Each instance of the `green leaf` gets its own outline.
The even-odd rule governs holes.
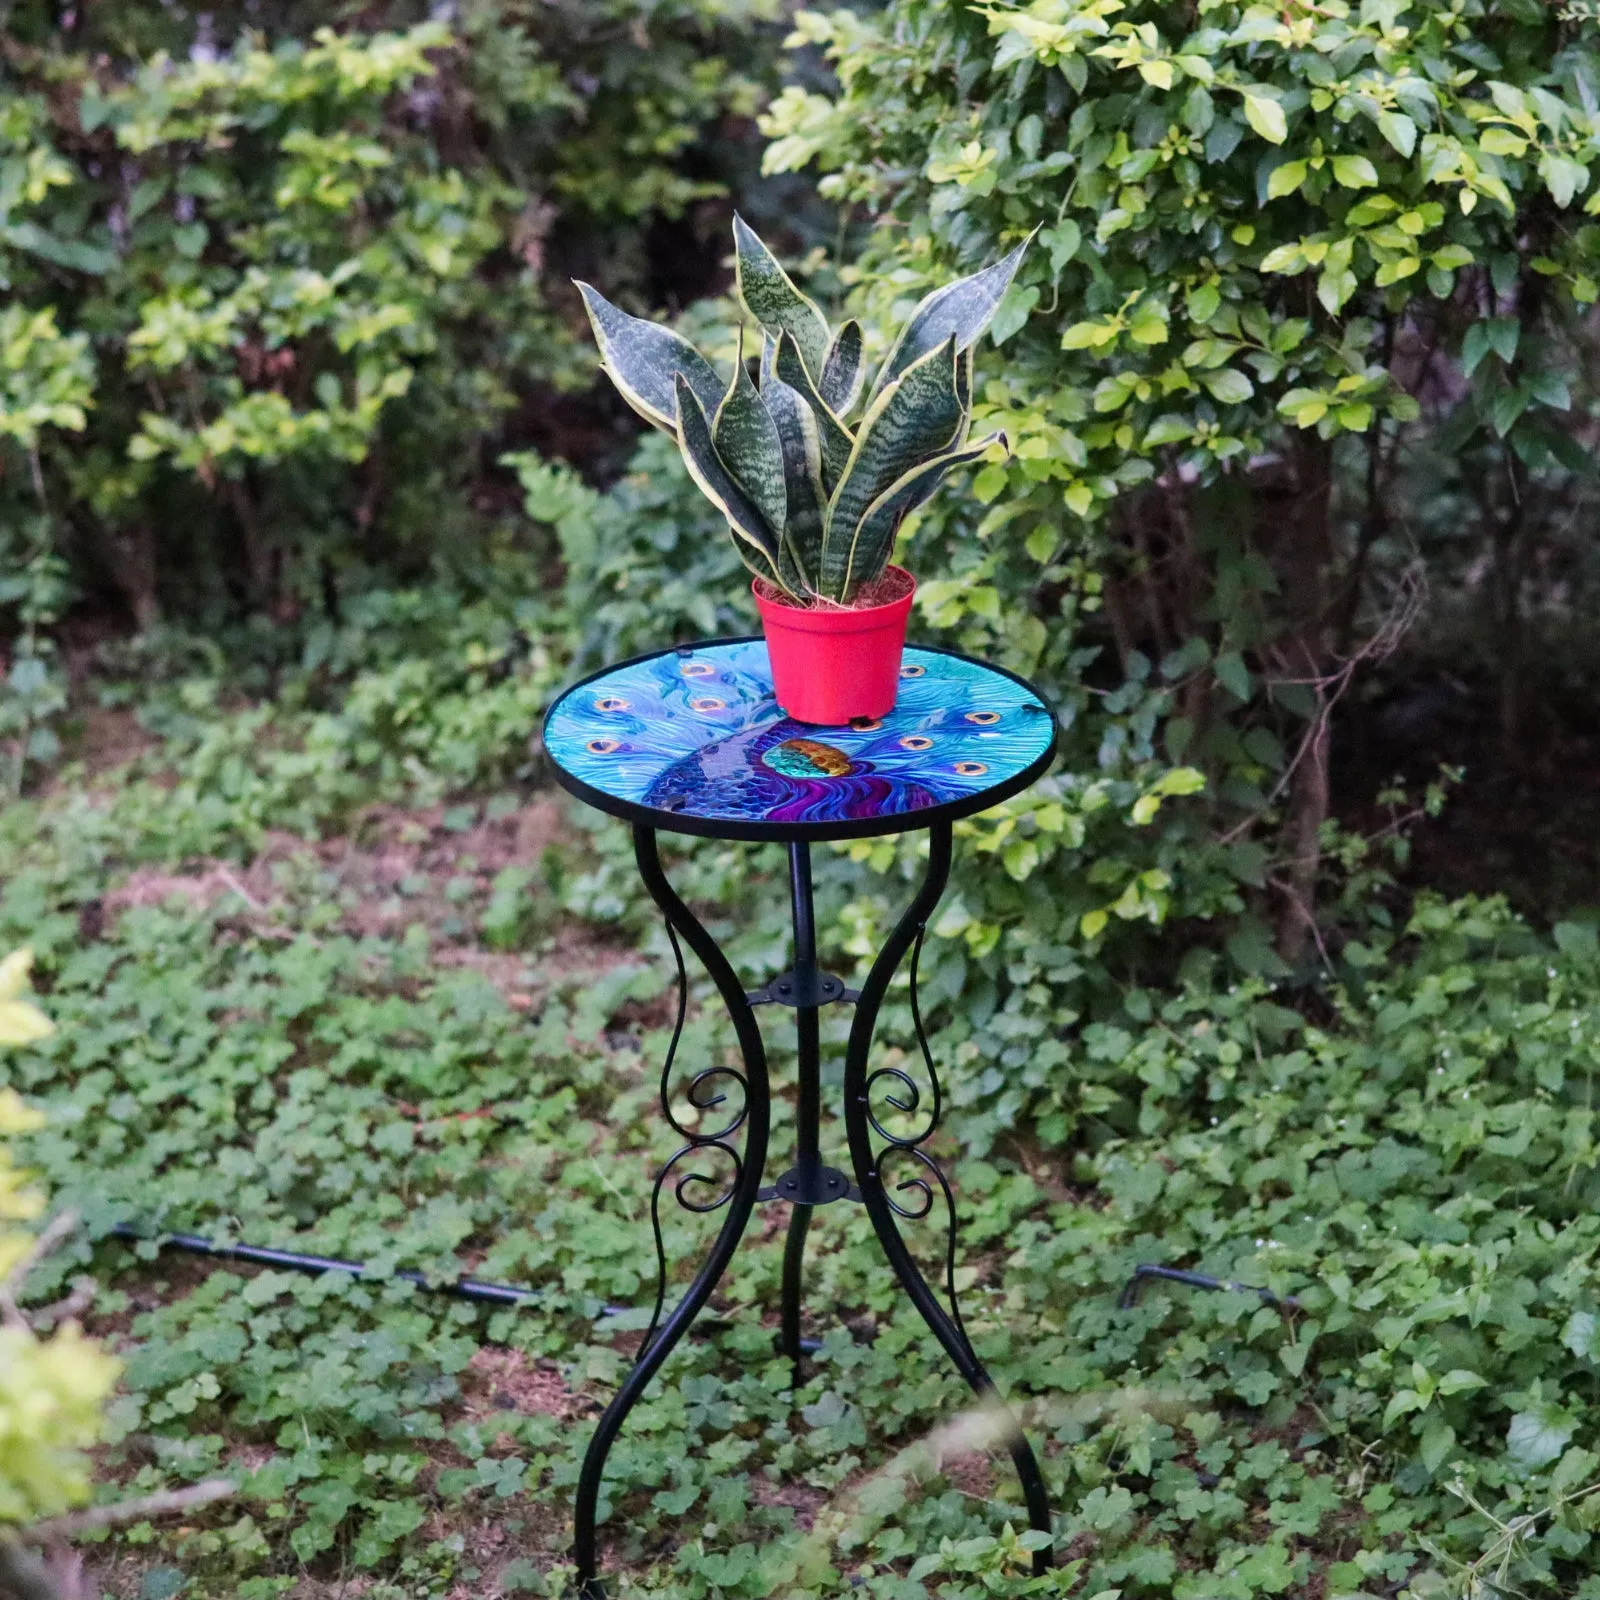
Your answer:
[[[80,240],[62,239],[29,221],[25,220],[0,227],[0,242],[71,270],[94,276],[102,276],[116,267],[118,257],[114,250],[92,245]]]
[[[1330,266],[1319,275],[1317,290],[1318,300],[1331,315],[1336,315],[1356,290],[1357,282],[1354,272],[1347,267]]]
[[[835,335],[824,362],[818,392],[830,409],[841,418],[851,410],[859,397],[864,382],[863,337],[860,323],[853,319],[844,324]]]
[[[1092,320],[1071,324],[1063,332],[1060,339],[1061,348],[1070,350],[1075,349],[1100,348],[1115,341],[1120,331],[1118,323],[1110,320]]]
[[[1197,83],[1185,97],[1182,114],[1185,128],[1197,138],[1203,138],[1210,130],[1215,120],[1215,111],[1212,97],[1205,87]]]
[[[1229,651],[1217,656],[1213,669],[1217,678],[1234,697],[1241,702],[1249,701],[1252,691],[1252,678],[1241,656],[1236,652]]]
[[[1220,307],[1221,295],[1219,287],[1213,283],[1207,283],[1190,290],[1186,298],[1186,308],[1189,315],[1196,323],[1203,324],[1207,323]]]
[[[1507,1434],[1508,1455],[1515,1464],[1531,1472],[1559,1458],[1576,1429],[1576,1422],[1563,1407],[1547,1402],[1534,1410],[1519,1412],[1512,1417]]]
[[[902,374],[951,339],[958,353],[971,347],[988,326],[1007,291],[1034,234],[1030,235],[999,261],[977,273],[932,291],[916,308],[899,335],[872,390],[874,401]]]
[[[1518,318],[1511,316],[1491,318],[1482,324],[1490,345],[1503,361],[1508,364],[1514,359],[1520,342],[1521,328]]]
[[[712,435],[717,455],[760,513],[768,527],[781,534],[786,524],[787,497],[785,483],[785,461],[779,430],[747,372],[743,354],[743,333],[740,329],[732,380],[712,420]]]
[[[1569,1317],[1562,1334],[1562,1342],[1573,1355],[1593,1363],[1600,1363],[1600,1317],[1589,1311],[1576,1311]],[[1562,927],[1573,928],[1576,924],[1560,924],[1557,930],[1558,936]],[[1589,928],[1591,946],[1594,942],[1594,930]]]
[[[1508,128],[1496,126],[1488,128],[1481,136],[1480,147],[1485,154],[1518,158],[1524,155],[1528,147],[1527,139]]]
[[[928,460],[902,476],[868,508],[855,532],[848,558],[845,584],[839,598],[848,598],[851,591],[880,573],[892,555],[896,533],[907,515],[928,499],[951,470],[976,460],[997,444],[1003,448],[1009,444],[1004,433],[999,431]]]
[[[961,356],[954,333],[904,372],[872,402],[859,428],[854,448],[828,506],[820,581],[821,592],[837,599],[847,599],[850,587],[872,577],[855,558],[857,529],[871,506],[908,472],[962,443],[968,418],[962,395]]]
[[[1376,287],[1385,287],[1413,276],[1420,269],[1421,263],[1417,256],[1406,256],[1385,262],[1379,267],[1374,280]]]
[[[736,212],[733,222],[737,287],[743,305],[769,335],[775,338],[786,332],[792,337],[813,383],[820,385],[831,345],[828,324],[820,309],[792,283],[788,275],[756,234]]]
[[[1275,247],[1264,256],[1261,262],[1261,271],[1269,273],[1279,273],[1296,271],[1302,269],[1306,263],[1303,245],[1297,241]]]
[[[1280,414],[1288,416],[1301,428],[1313,426],[1325,416],[1329,408],[1328,398],[1316,391],[1305,389],[1294,389],[1279,400],[1277,408]]]
[[[1372,162],[1364,156],[1341,155],[1333,157],[1332,166],[1335,181],[1345,188],[1360,188],[1374,186],[1378,183],[1378,173]]]
[[[1436,1472],[1447,1459],[1456,1442],[1455,1430],[1448,1424],[1436,1418],[1427,1425],[1422,1436],[1419,1453],[1424,1466],[1431,1472]]]
[[[1081,229],[1075,221],[1064,219],[1052,228],[1042,229],[1039,234],[1040,241],[1050,250],[1050,271],[1058,274],[1067,261],[1078,251],[1082,241]]]
[[[786,500],[784,539],[788,556],[795,566],[799,580],[807,589],[814,589],[820,566],[826,502],[819,431],[814,411],[794,388],[773,376],[762,385],[762,397],[778,431],[783,458]]]
[[[1309,171],[1307,161],[1297,160],[1282,163],[1271,172],[1268,181],[1268,198],[1276,198],[1291,194],[1298,190],[1305,181]]]
[[[1231,368],[1221,368],[1200,373],[1199,380],[1217,401],[1227,404],[1239,404],[1251,398],[1255,392],[1254,386],[1248,376],[1239,370]]]
[[[1040,291],[1036,285],[1021,286],[1014,283],[1006,295],[993,320],[990,331],[992,340],[997,346],[1005,343],[1025,325],[1040,297]]]
[[[1464,375],[1470,377],[1491,349],[1489,325],[1485,322],[1476,322],[1469,327],[1463,339],[1461,362]]]
[[[1177,413],[1167,413],[1157,418],[1144,437],[1144,448],[1148,449],[1189,439],[1193,436],[1194,428],[1189,418]]]
[[[1530,399],[1530,394],[1524,386],[1518,385],[1497,395],[1490,409],[1490,420],[1497,436],[1503,438],[1507,435],[1526,410]]]
[[[587,283],[574,280],[583,300],[601,354],[602,366],[629,406],[655,426],[675,435],[677,424],[676,380],[684,378],[702,409],[713,413],[720,404],[725,389],[712,367],[687,339],[660,325],[629,315],[610,303]]]
[[[852,436],[821,396],[813,384],[792,338],[786,332],[779,339],[771,355],[770,369],[779,381],[787,384],[798,393],[811,409],[818,429],[824,483],[830,495],[844,469],[854,445]]]
[[[683,458],[693,481],[725,518],[742,557],[755,573],[781,586],[778,535],[767,523],[717,455],[709,420],[688,379],[680,372],[675,379],[676,416],[674,422]]]
[[[1270,930],[1257,916],[1244,916],[1224,943],[1230,959],[1245,973],[1269,976],[1285,976],[1290,970],[1274,949]]]
[[[1378,129],[1395,150],[1401,155],[1408,158],[1413,154],[1417,140],[1417,126],[1409,117],[1397,112],[1383,111],[1376,118]]]
[[[1413,1388],[1402,1388],[1392,1395],[1383,1413],[1382,1426],[1385,1431],[1399,1418],[1411,1412],[1425,1410],[1429,1401],[1420,1393]]]
[[[1246,89],[1242,91],[1245,115],[1250,126],[1258,135],[1274,145],[1283,143],[1287,135],[1287,124],[1285,112],[1277,99],[1258,90]]]
[[[1552,152],[1545,152],[1539,161],[1539,173],[1556,204],[1563,208],[1571,204],[1572,200],[1586,188],[1589,180],[1588,169],[1581,163]]]
[[[1554,409],[1564,411],[1571,409],[1571,395],[1566,382],[1559,373],[1552,371],[1543,371],[1532,376],[1529,381],[1530,392],[1533,398]]]

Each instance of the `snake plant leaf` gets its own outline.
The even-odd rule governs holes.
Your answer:
[[[999,261],[977,273],[932,291],[917,307],[899,335],[873,388],[874,398],[928,352],[954,337],[957,349],[964,351],[974,344],[992,320],[1033,237],[1033,233]]]
[[[799,393],[812,411],[818,427],[824,484],[831,494],[849,459],[854,442],[850,433],[821,396],[812,381],[793,338],[786,332],[779,337],[772,364],[775,377]]]
[[[820,309],[794,285],[779,263],[755,233],[736,213],[733,220],[737,285],[744,307],[765,331],[776,337],[787,331],[794,340],[814,383],[820,381],[831,341],[828,324]]]
[[[705,411],[714,411],[722,400],[723,386],[713,367],[690,342],[669,329],[623,312],[586,283],[574,280],[583,299],[602,359],[602,366],[628,404],[654,426],[673,434],[676,428],[675,379],[684,376]]]
[[[822,593],[843,598],[847,579],[856,586],[877,576],[879,572],[853,562],[857,529],[870,507],[905,474],[926,461],[962,444],[970,415],[961,402],[960,362],[954,334],[909,367],[871,403],[859,427],[851,456],[831,497],[827,514],[819,576]]]
[[[853,319],[839,329],[829,348],[818,385],[819,393],[835,414],[842,418],[852,409],[859,397],[865,373],[861,324]]]
[[[994,445],[1009,448],[1005,433],[996,432],[926,460],[903,475],[873,502],[861,519],[850,542],[845,559],[840,598],[847,601],[861,584],[881,572],[890,560],[898,530],[908,514],[926,501],[951,470],[980,458]]]
[[[803,585],[812,590],[820,559],[826,500],[823,478],[820,434],[813,409],[795,389],[774,377],[763,383],[762,394],[781,440],[786,490],[785,546]]]
[[[716,454],[762,516],[766,524],[781,536],[787,518],[787,495],[785,481],[785,454],[777,425],[745,369],[742,327],[739,333],[732,380],[712,419],[712,433]]]
[[[719,458],[715,447],[711,425],[690,381],[681,372],[675,376],[675,427],[683,459],[695,484],[725,517],[742,558],[752,571],[787,589],[780,572],[779,538]]]

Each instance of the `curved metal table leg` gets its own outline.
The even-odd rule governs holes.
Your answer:
[[[782,1275],[781,1326],[781,1350],[790,1361],[792,1387],[797,1391],[801,1388],[804,1376],[801,1343],[801,1316],[804,1252],[812,1211],[811,1206],[795,1204],[791,1208],[786,1238]]]
[[[596,1519],[600,1486],[608,1453],[626,1417],[713,1292],[728,1265],[744,1231],[761,1186],[769,1132],[770,1100],[765,1054],[760,1031],[742,985],[712,938],[675,893],[661,869],[654,830],[638,825],[634,830],[636,860],[643,882],[666,919],[670,933],[688,943],[714,981],[733,1021],[743,1059],[746,1101],[743,1114],[723,1132],[730,1135],[743,1122],[746,1132],[743,1160],[717,1137],[694,1138],[667,1163],[658,1177],[652,1207],[670,1170],[684,1155],[697,1148],[717,1148],[734,1159],[737,1177],[727,1200],[727,1215],[704,1265],[669,1316],[652,1327],[634,1365],[598,1423],[582,1464],[576,1500],[574,1549],[579,1591],[584,1600],[604,1600],[604,1589],[597,1577]],[[693,1210],[721,1209],[721,1200],[712,1205],[690,1205]],[[663,1076],[664,1085],[676,1044],[676,1033]],[[695,1103],[705,1110],[718,1101],[697,1099]],[[698,1176],[691,1173],[679,1182],[680,1200],[683,1186]],[[712,1075],[700,1074],[696,1084]]]
[[[917,1113],[921,1093],[910,1076],[896,1067],[869,1074],[869,1059],[877,1018],[889,985],[907,951],[919,947],[929,919],[948,882],[952,850],[951,825],[942,822],[930,828],[930,863],[923,885],[877,957],[858,999],[847,1049],[844,1084],[844,1113],[855,1180],[881,1245],[899,1281],[969,1386],[987,1403],[1000,1408],[995,1385],[975,1353],[960,1322],[954,1291],[954,1257],[957,1221],[953,1196],[939,1167],[920,1146],[936,1131],[940,1114],[939,1088],[915,1003],[915,954],[913,958],[913,1013],[933,1092],[929,1116],[914,1138],[884,1131],[871,1107],[872,1092],[878,1079],[889,1078],[903,1099],[891,1091],[887,1102],[903,1113]],[[947,1209],[946,1289],[951,1306],[946,1310],[911,1256],[898,1228],[897,1215],[915,1219],[929,1214],[937,1185]],[[1052,1533],[1050,1508],[1038,1462],[1019,1425],[1009,1415],[1007,1446],[1021,1485],[1032,1528]],[[908,1156],[920,1173],[896,1185],[897,1191],[916,1190],[923,1202],[914,1208],[889,1197],[883,1170],[887,1160]],[[1034,1553],[1034,1571],[1039,1574],[1051,1568],[1053,1552],[1047,1547]],[[886,1140],[884,1150],[874,1153],[873,1132]]]

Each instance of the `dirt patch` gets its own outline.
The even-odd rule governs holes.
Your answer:
[[[940,1471],[953,1487],[961,1493],[975,1499],[988,1500],[994,1498],[996,1486],[996,1466],[987,1456],[973,1452],[944,1458],[940,1464]]]
[[[463,1376],[462,1387],[468,1416],[481,1417],[497,1412],[547,1415],[564,1419],[586,1411],[584,1400],[570,1392],[555,1363],[539,1360],[512,1349],[483,1347],[470,1360]]]
[[[127,910],[162,906],[178,899],[193,907],[210,906],[231,893],[257,912],[267,908],[241,877],[241,869],[219,863],[200,870],[176,873],[152,868],[138,869],[123,883],[106,894],[99,903],[104,927]]]
[[[813,1529],[817,1516],[834,1498],[835,1494],[800,1481],[786,1480],[775,1483],[758,1473],[752,1473],[747,1479],[753,1504],[770,1508],[787,1508],[793,1513],[795,1529],[808,1533]]]
[[[295,907],[309,896],[340,909],[329,931],[352,937],[399,937],[414,926],[427,927],[436,964],[478,971],[519,1010],[533,1007],[538,991],[639,959],[625,942],[565,919],[539,872],[548,851],[570,845],[561,801],[545,794],[516,810],[461,826],[457,814],[439,806],[418,811],[376,806],[359,816],[348,835],[321,841],[273,832],[249,864],[205,860],[178,871],[142,867],[85,909],[80,919],[85,938],[100,938],[128,910],[178,903],[197,910],[233,900],[239,905],[238,926],[251,937],[302,938]],[[534,874],[522,888],[521,924],[501,931],[512,949],[486,948],[482,936],[497,877],[512,866]],[[637,1026],[659,1026],[671,1020],[668,999],[627,1019]]]
[[[69,744],[69,755],[83,763],[90,776],[99,776],[118,769],[156,749],[159,743],[140,723],[134,710],[90,705],[77,712],[78,731]]]

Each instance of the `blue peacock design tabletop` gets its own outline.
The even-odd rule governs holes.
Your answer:
[[[1010,673],[956,653],[915,647],[905,649],[897,707],[885,718],[823,728],[789,719],[775,703],[765,642],[756,638],[703,643],[666,650],[607,669],[566,691],[547,715],[542,742],[564,785],[599,808],[647,826],[725,838],[798,840],[860,837],[921,827],[977,812],[1026,787],[1047,769],[1055,747],[1055,719],[1032,685]]]

